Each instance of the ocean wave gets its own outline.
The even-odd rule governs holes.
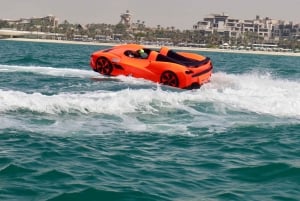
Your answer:
[[[34,170],[26,168],[23,167],[15,164],[8,164],[8,165],[1,169],[0,170],[0,176],[3,177],[12,177],[25,175],[30,173],[34,172]]]
[[[34,176],[34,178],[40,181],[42,180],[46,180],[50,178],[56,181],[71,180],[75,178],[71,175],[65,172],[64,172],[57,170],[47,170],[47,171],[37,174],[39,175]]]
[[[269,163],[269,164],[249,166],[245,167],[233,168],[228,170],[230,175],[235,178],[245,181],[250,182],[269,182],[275,180],[282,181],[282,179],[288,179],[289,181],[294,180],[296,184],[300,179],[300,177],[295,175],[300,175],[300,169],[299,167],[295,167],[285,163]]]
[[[36,58],[33,56],[29,54],[28,55],[22,56],[18,56],[13,58],[9,58],[9,60],[4,63],[11,64],[16,64],[20,63],[24,65],[25,64],[31,65],[32,64],[47,65],[51,65],[51,61],[47,61],[46,59],[42,58]]]
[[[145,201],[166,200],[170,200],[160,196],[144,193],[140,191],[134,190],[128,190],[124,192],[120,191],[116,189],[112,190],[102,190],[91,187],[76,192],[62,193],[59,195],[52,198],[48,199],[48,201],[71,200],[75,201],[78,200],[108,200],[112,201],[127,200],[141,200]]]

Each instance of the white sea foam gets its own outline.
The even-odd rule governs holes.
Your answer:
[[[39,74],[55,76],[64,77],[78,77],[82,78],[95,76],[99,74],[89,69],[85,70],[68,68],[60,68],[48,67],[28,66],[24,66],[4,65],[0,65],[0,72],[29,72]]]
[[[253,74],[235,75],[223,73],[215,73],[210,84],[206,85],[202,88],[203,92],[202,94],[204,99],[217,103],[221,103],[229,107],[262,114],[267,114],[276,116],[293,117],[300,118],[300,82],[273,78],[268,74],[261,75],[259,74]]]
[[[250,112],[281,117],[293,117],[300,118],[300,82],[273,78],[267,74],[262,75],[253,73],[251,74],[228,74],[220,72],[213,74],[211,82],[205,85],[200,90],[186,91],[173,91],[163,90],[159,87],[152,89],[128,89],[120,91],[101,91],[81,93],[62,93],[50,96],[38,93],[26,93],[19,91],[10,91],[0,90],[0,111],[12,111],[22,109],[42,113],[56,114],[77,112],[86,114],[91,113],[109,114],[142,113],[156,113],[162,108],[171,108],[184,110],[194,115],[200,115],[198,111],[189,106],[189,102],[198,103],[206,102],[213,103],[216,112],[225,114],[227,110],[242,111]],[[0,70],[35,72],[58,76],[65,76],[90,77],[98,75],[89,70],[68,69],[64,68],[29,67],[11,66],[0,65]],[[131,84],[141,85],[150,82],[139,79],[135,79],[130,77],[118,77],[118,79],[125,81]]]
[[[238,125],[268,123],[287,123],[300,122],[300,93],[300,82],[273,78],[269,75],[250,74],[234,75],[220,72],[214,74],[211,81],[198,90],[187,91],[183,90],[169,90],[154,84],[152,89],[136,89],[130,88],[118,91],[109,91],[105,90],[81,93],[61,93],[54,95],[47,95],[39,93],[26,93],[21,91],[5,90],[0,90],[0,129],[13,128],[49,134],[68,135],[83,133],[93,135],[110,133],[116,129],[141,132],[145,131],[165,134],[180,133],[184,135],[194,135],[200,133],[206,135],[221,132],[233,126]],[[131,84],[140,86],[150,82],[130,77],[119,77],[117,78]],[[188,116],[186,120],[176,116],[178,111],[182,111]]]

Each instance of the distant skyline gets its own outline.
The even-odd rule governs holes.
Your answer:
[[[0,7],[0,19],[14,19],[36,17],[43,17],[51,14],[57,17],[60,23],[64,20],[68,20],[71,23],[78,23],[82,24],[95,23],[100,23],[117,24],[120,20],[120,14],[129,10],[132,15],[132,21],[135,22],[138,20],[145,21],[146,26],[155,27],[158,25],[165,27],[170,26],[181,29],[191,29],[192,26],[209,14],[218,14],[227,13],[231,18],[244,19],[254,19],[257,14],[262,18],[266,17],[300,23],[300,14],[299,10],[300,0],[286,0],[282,1],[266,0],[205,0],[150,0],[122,0],[118,1],[114,0],[107,1],[101,0],[86,0],[84,1],[64,0],[1,0]]]

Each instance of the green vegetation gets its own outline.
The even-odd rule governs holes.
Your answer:
[[[129,26],[121,23],[115,24],[116,25],[103,23],[99,24],[88,24],[84,26],[70,23],[66,20],[59,24],[55,24],[52,17],[48,16],[44,18],[34,19],[13,22],[8,22],[4,20],[0,20],[0,29],[2,28],[23,31],[52,33],[50,40],[53,39],[70,40],[92,41],[107,42],[131,42],[168,45],[170,45],[204,47],[218,47],[224,43],[228,43],[233,46],[239,47],[240,46],[248,46],[249,44],[262,43],[268,43],[275,44],[279,47],[295,50],[300,48],[300,40],[290,37],[281,38],[276,41],[266,41],[259,35],[253,32],[246,32],[238,37],[231,37],[215,32],[208,34],[200,30],[180,30],[173,27],[163,27],[159,25],[154,28],[145,27],[145,22],[138,21]],[[33,36],[37,37],[38,33]]]

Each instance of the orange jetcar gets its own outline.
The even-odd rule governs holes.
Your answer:
[[[120,75],[131,76],[138,78],[143,78],[158,83],[184,89],[191,89],[198,88],[203,84],[209,81],[212,73],[213,66],[210,58],[198,54],[186,52],[176,52],[166,47],[162,47],[158,51],[150,49],[138,44],[125,44],[94,52],[91,56],[90,60],[90,64],[93,70],[104,75],[116,76]]]

